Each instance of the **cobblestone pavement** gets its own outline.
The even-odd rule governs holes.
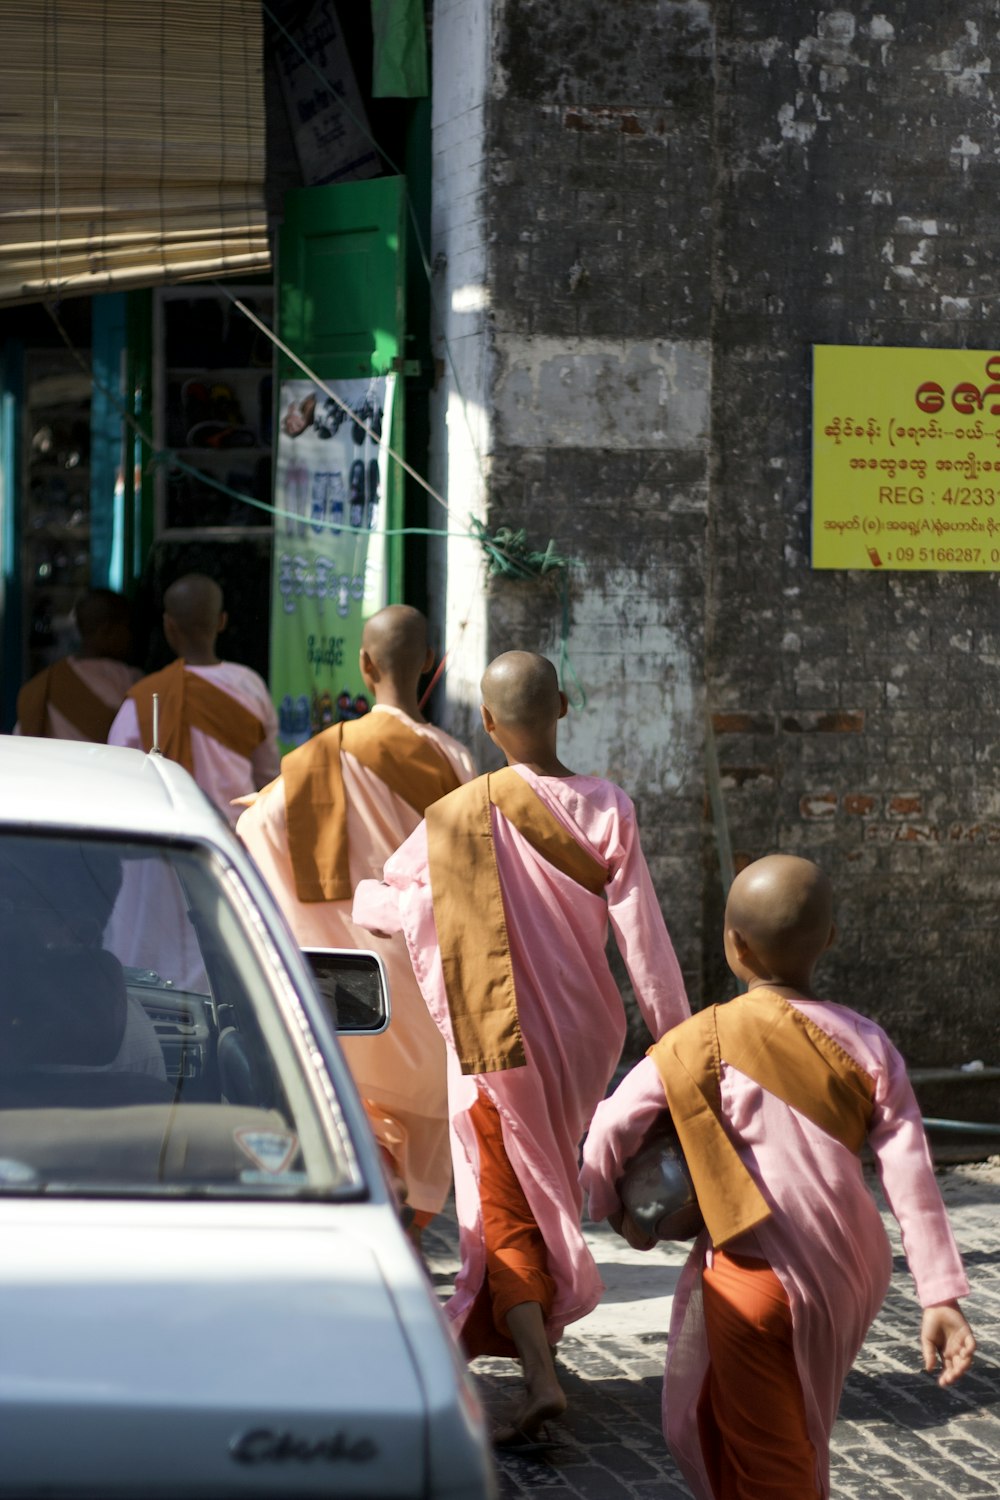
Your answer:
[[[918,1342],[919,1314],[894,1220],[883,1212],[896,1257],[896,1271],[888,1298],[847,1381],[831,1449],[832,1495],[840,1500],[937,1500],[941,1497],[1000,1497],[1000,1156],[985,1163],[949,1168],[939,1178],[973,1288],[965,1307],[980,1344],[973,1370],[956,1386],[944,1392],[921,1368]],[[585,1228],[608,1291],[600,1309],[568,1330],[559,1350],[560,1372],[570,1403],[556,1446],[540,1457],[498,1455],[501,1500],[514,1500],[542,1489],[550,1500],[690,1500],[690,1492],[665,1449],[660,1426],[660,1396],[670,1298],[685,1252],[683,1247],[659,1247],[645,1256],[633,1251],[604,1225]],[[502,1422],[517,1400],[520,1384],[515,1365],[500,1359],[480,1359],[472,1366],[491,1420]],[[425,1254],[442,1297],[449,1292],[455,1274],[457,1237],[453,1220],[445,1214],[425,1234]]]

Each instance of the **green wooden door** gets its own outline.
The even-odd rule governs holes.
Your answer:
[[[405,180],[399,176],[292,191],[285,198],[285,221],[279,236],[279,331],[282,338],[321,378],[350,378],[390,372],[402,358],[405,333]],[[302,373],[282,355],[279,373],[287,377]]]
[[[404,471],[385,450],[404,455],[405,241],[406,187],[402,176],[293,191],[286,196],[284,224],[279,236],[276,283],[278,336],[306,368],[278,351],[274,419],[276,437],[274,554],[272,582],[270,684],[279,717],[279,741],[286,750],[336,717],[352,717],[366,691],[357,662],[364,619],[382,604],[402,601]],[[383,420],[381,445],[364,435],[364,423]],[[391,380],[391,408],[383,403]]]
[[[278,241],[278,331],[281,338],[322,380],[350,379],[396,372],[397,383],[389,442],[395,452],[405,456],[404,354],[406,335],[406,180],[399,176],[290,191],[285,197],[285,217]],[[389,462],[385,521],[390,532],[398,532],[402,523],[405,474],[398,464]],[[389,535],[386,552],[388,600],[393,603],[402,599],[403,549],[401,536]],[[277,381],[303,377],[303,371],[279,351]]]

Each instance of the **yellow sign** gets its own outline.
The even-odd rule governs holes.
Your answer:
[[[814,345],[812,563],[814,568],[987,571],[1000,569],[1000,353],[989,351],[830,346]]]

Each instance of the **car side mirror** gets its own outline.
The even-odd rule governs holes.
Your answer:
[[[390,1019],[390,1004],[387,978],[381,957],[374,952],[323,948],[307,948],[302,951],[311,968],[319,992],[327,1008],[331,1020],[339,1033],[350,1035],[378,1035],[387,1029]]]

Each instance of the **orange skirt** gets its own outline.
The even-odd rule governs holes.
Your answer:
[[[460,1335],[468,1358],[484,1355],[519,1356],[505,1324],[508,1309],[526,1302],[538,1302],[547,1319],[555,1293],[555,1282],[548,1271],[545,1244],[504,1147],[500,1117],[489,1097],[481,1092],[469,1113],[479,1151],[479,1193],[486,1257],[486,1274]]]
[[[703,1306],[710,1365],[698,1406],[699,1434],[703,1456],[716,1500],[820,1500],[815,1450],[808,1434],[804,1402],[793,1350],[791,1309],[783,1285],[765,1261],[714,1251],[714,1266],[703,1269]]]

